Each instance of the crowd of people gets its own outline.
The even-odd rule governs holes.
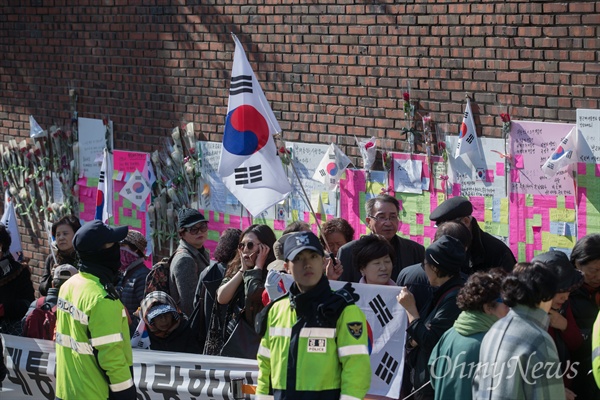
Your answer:
[[[56,395],[58,399],[85,398],[136,399],[132,369],[132,348],[258,359],[259,371],[257,398],[272,394],[277,399],[384,398],[367,394],[371,380],[366,318],[356,304],[357,296],[350,284],[334,292],[328,282],[334,280],[369,285],[400,286],[397,302],[403,307],[407,322],[402,389],[392,398],[439,399],[600,399],[600,234],[591,234],[579,239],[569,255],[553,249],[519,264],[506,244],[481,229],[473,215],[473,205],[464,197],[454,197],[440,204],[429,216],[438,226],[433,242],[427,247],[398,235],[400,205],[395,197],[381,194],[365,202],[366,224],[372,233],[354,241],[354,228],[340,217],[323,223],[317,237],[306,223],[296,221],[288,226],[279,240],[270,226],[254,224],[243,230],[225,229],[211,258],[204,245],[208,235],[209,223],[199,211],[185,208],[178,211],[179,246],[169,260],[163,290],[148,291],[147,281],[154,273],[147,266],[147,241],[142,233],[93,221],[81,225],[76,217],[66,216],[52,225],[53,242],[38,289],[41,297],[36,300],[30,270],[10,255],[11,234],[0,223],[0,333],[37,337],[34,315],[39,311],[55,313],[56,323],[50,338],[56,341]],[[0,379],[7,370],[0,362]]]

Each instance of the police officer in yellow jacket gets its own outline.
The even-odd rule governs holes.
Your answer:
[[[284,242],[285,267],[295,280],[287,295],[270,304],[258,318],[257,327],[263,335],[258,354],[259,375],[256,399],[262,399],[271,392],[276,400],[315,399],[325,400],[332,399],[351,400],[364,398],[370,386],[371,372],[368,350],[367,328],[365,315],[354,303],[356,299],[349,284],[342,290],[333,293],[324,274],[324,252],[319,240],[312,232],[299,232],[290,235]]]
[[[73,239],[73,245],[80,258],[80,273],[67,281],[60,289],[57,306],[56,340],[56,398],[64,400],[76,399],[99,400],[136,400],[136,390],[133,380],[132,368],[133,360],[126,312],[113,286],[120,264],[120,241],[127,237],[128,227],[112,228],[95,219],[78,230]]]

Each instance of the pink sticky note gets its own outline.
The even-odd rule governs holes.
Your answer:
[[[586,163],[578,163],[577,166],[577,171],[579,175],[585,175],[587,171],[587,168]]]
[[[501,162],[497,162],[496,165],[496,175],[500,176],[504,176],[505,174],[505,164]]]
[[[518,154],[514,156],[514,165],[516,169],[523,169],[524,167],[524,163],[523,156],[519,154]]]
[[[511,182],[520,182],[520,174],[519,170],[513,169],[511,169]]]
[[[494,182],[494,171],[492,170],[486,170],[486,182],[490,182],[490,183]]]
[[[123,208],[123,215],[126,217],[131,217],[132,215],[132,209],[130,208]]]
[[[600,175],[600,166],[598,163],[597,165],[596,163],[595,168],[596,177],[599,177]]]
[[[282,231],[285,230],[286,222],[285,220],[274,220],[274,230],[278,230]]]
[[[452,188],[452,192],[453,196],[460,196],[461,192],[461,185],[457,183],[454,183]]]
[[[424,220],[423,214],[419,213],[417,213],[416,216],[416,223],[420,225],[422,225]]]

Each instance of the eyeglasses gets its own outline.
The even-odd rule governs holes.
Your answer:
[[[242,250],[246,247],[250,252],[253,249],[255,244],[252,242],[251,241],[244,243],[245,242],[240,242],[237,249]]]
[[[373,216],[371,215],[367,215],[368,217],[373,219],[377,222],[383,223],[384,222],[394,222],[398,220],[398,215],[390,215],[386,217],[382,215]]]
[[[200,232],[206,232],[208,229],[208,223],[206,222],[201,222],[187,229],[187,231],[193,235],[195,235],[199,233]]]

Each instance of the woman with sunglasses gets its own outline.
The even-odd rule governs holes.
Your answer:
[[[255,317],[264,307],[261,299],[267,273],[267,265],[274,261],[273,245],[277,239],[271,228],[266,225],[258,225],[254,224],[247,228],[242,234],[237,253],[234,259],[228,265],[223,281],[217,292],[217,300],[212,316],[204,353],[212,355],[224,355],[240,357],[245,357],[249,355],[229,351],[223,352],[223,348],[237,326],[243,318],[249,325],[253,326]]]

